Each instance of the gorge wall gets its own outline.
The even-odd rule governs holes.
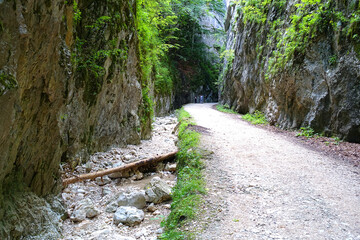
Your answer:
[[[144,113],[141,76],[139,60],[138,39],[135,23],[136,7],[136,0],[109,0],[105,2],[100,1],[80,0],[78,2],[54,0],[7,1],[0,0],[0,153],[0,239],[16,239],[26,236],[30,239],[59,239],[60,220],[64,213],[60,201],[55,197],[49,197],[57,194],[61,191],[60,164],[66,162],[73,166],[86,160],[90,153],[130,143],[134,144],[139,143],[141,138],[150,135],[149,115]]]
[[[225,26],[227,33],[226,56],[220,91],[220,101],[235,110],[241,113],[253,112],[259,110],[265,113],[271,124],[290,129],[306,126],[312,127],[316,132],[340,136],[349,141],[360,142],[360,76],[359,1],[304,1],[273,1],[262,4],[261,1],[234,1],[229,4]]]

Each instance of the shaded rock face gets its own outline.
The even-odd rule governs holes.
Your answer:
[[[39,197],[33,193],[26,193],[17,193],[7,196],[4,202],[4,218],[6,221],[0,223],[0,235],[1,239],[34,239],[38,240],[49,239],[57,239],[61,238],[61,222],[65,215],[65,210],[62,205],[60,197],[51,197],[51,202]]]
[[[90,152],[105,150],[114,145],[123,145],[127,143],[139,143],[141,135],[140,118],[141,113],[140,108],[142,96],[139,72],[138,43],[135,27],[135,0],[109,1],[105,4],[94,1],[78,0],[78,7],[81,12],[81,19],[75,23],[72,1],[59,1],[31,0],[29,1],[0,1],[0,153],[0,225],[7,226],[3,221],[9,221],[4,214],[4,195],[16,192],[33,192],[40,196],[59,191],[61,187],[59,165],[61,160],[77,163],[85,160]],[[121,49],[120,53],[108,54],[104,57],[95,60],[95,55],[103,50],[107,50],[111,48]],[[0,239],[9,239],[12,233],[1,227]],[[36,231],[27,231],[25,227],[20,229],[16,236],[24,234],[36,234]],[[95,21],[102,16],[110,16],[111,20],[104,23]],[[19,212],[18,218],[26,222],[26,217]],[[98,65],[102,68],[99,72],[93,71]],[[94,59],[92,64],[84,63],[89,59]]]
[[[228,6],[228,13],[225,25],[228,34],[226,48],[234,51],[234,60],[224,75],[220,96],[220,101],[241,113],[251,112],[258,110],[265,112],[271,123],[276,124],[283,128],[298,128],[304,126],[310,126],[318,132],[323,132],[330,135],[338,135],[349,141],[360,142],[360,66],[359,55],[356,51],[357,45],[343,39],[339,41],[339,32],[329,30],[326,34],[318,34],[318,38],[314,38],[303,54],[296,57],[285,71],[279,73],[267,81],[264,74],[269,58],[274,50],[272,46],[265,45],[264,49],[260,53],[256,51],[258,44],[266,43],[266,36],[258,37],[262,25],[254,23],[243,24],[243,13],[236,14],[236,5]],[[279,15],[275,8],[271,8],[268,14],[268,18]],[[332,56],[337,56],[336,63],[330,61]],[[292,9],[288,5],[285,9]],[[268,31],[265,25],[264,32]],[[288,19],[288,15],[283,18]]]

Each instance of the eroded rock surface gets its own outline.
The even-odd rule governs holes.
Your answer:
[[[102,2],[79,0],[75,8],[74,1],[63,1],[31,0],[29,1],[0,1],[0,170],[0,238],[4,239],[36,233],[21,222],[31,221],[24,215],[14,215],[20,221],[12,222],[12,218],[5,210],[5,201],[9,199],[14,192],[28,192],[32,199],[31,191],[41,197],[61,191],[60,162],[66,162],[74,167],[87,161],[92,152],[105,151],[113,147],[140,143],[141,137],[150,137],[150,124],[141,124],[140,119],[150,123],[150,117],[144,115],[141,109],[142,99],[141,76],[135,18],[136,0],[126,0]],[[109,44],[121,51],[121,56],[114,57],[110,54],[95,61],[96,54],[102,54],[104,50],[110,49]],[[103,24],[99,27],[93,26],[101,16],[109,16],[109,24]],[[20,204],[28,204],[16,199],[13,206]],[[14,232],[6,226],[12,225],[19,230]],[[163,107],[163,114],[170,106],[167,102]],[[86,168],[90,172],[92,168],[90,163]]]
[[[266,24],[257,23],[250,20],[244,25],[244,14],[239,5],[230,4],[225,25],[228,36],[226,46],[228,52],[232,54],[234,58],[232,63],[225,62],[223,83],[221,89],[221,102],[241,113],[253,112],[259,110],[265,112],[271,124],[278,125],[283,128],[298,128],[309,125],[319,133],[323,132],[330,135],[339,135],[349,141],[360,142],[360,75],[359,44],[351,40],[339,37],[346,23],[340,21],[336,23],[341,27],[336,31],[329,26],[326,31],[322,32],[316,28],[316,37],[312,38],[310,43],[303,52],[295,52],[294,59],[289,59],[286,63],[286,69],[266,80],[267,70],[271,58],[278,51],[275,39],[276,33],[279,38],[288,26],[288,20],[293,11],[294,5],[300,1],[287,1],[284,7],[270,7],[266,13]],[[355,3],[350,1],[337,5],[335,11],[343,11],[346,16],[350,15],[350,5]],[[275,20],[284,21],[279,34],[270,29]]]

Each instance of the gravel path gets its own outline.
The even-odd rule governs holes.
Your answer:
[[[208,133],[202,134],[201,143],[202,147],[212,152],[207,158],[206,163],[205,175],[209,192],[205,199],[204,210],[196,225],[200,233],[197,239],[342,239],[353,239],[360,240],[360,180],[358,169],[338,160],[306,148],[284,137],[251,125],[241,120],[240,116],[227,114],[212,109],[213,104],[189,104],[184,107],[194,118],[198,125],[209,129]]]

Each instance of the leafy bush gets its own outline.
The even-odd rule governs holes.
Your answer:
[[[265,116],[262,112],[256,110],[253,114],[251,114],[249,113],[243,116],[242,115],[242,119],[246,120],[250,122],[255,125],[260,124],[268,124],[268,122]]]
[[[296,136],[303,136],[307,138],[311,138],[315,136],[315,131],[310,127],[301,127],[300,130],[301,131],[297,133]]]
[[[229,108],[229,107],[226,103],[225,105],[217,104],[216,107],[217,110],[223,112],[227,113],[238,114],[237,112]]]

